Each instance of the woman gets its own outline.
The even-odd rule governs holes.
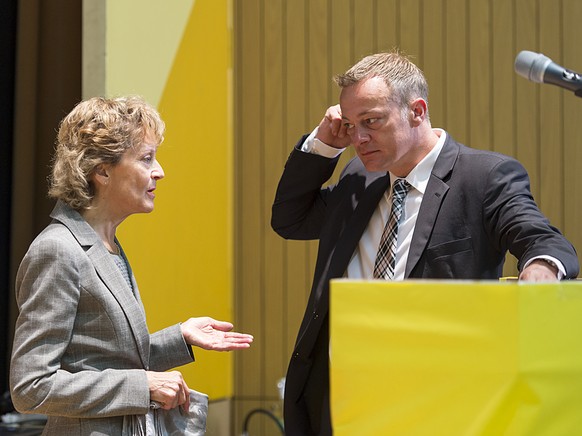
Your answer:
[[[144,310],[130,265],[116,237],[116,229],[129,215],[153,211],[156,185],[165,175],[156,158],[157,149],[163,140],[165,126],[158,113],[139,97],[113,99],[95,98],[80,103],[61,122],[48,195],[57,200],[51,223],[32,243],[19,268],[16,283],[17,302],[20,311],[16,326],[11,367],[11,394],[16,410],[49,415],[43,435],[121,435],[124,422],[139,416],[142,425],[152,400],[165,409],[189,406],[189,389],[180,373],[163,371],[194,361],[191,346],[220,351],[248,348],[253,338],[249,335],[231,332],[232,324],[207,318],[193,318],[149,335]]]

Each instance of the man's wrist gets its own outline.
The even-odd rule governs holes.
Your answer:
[[[532,263],[537,262],[542,263],[550,267],[556,276],[560,275],[558,274],[560,270],[557,264],[551,260],[546,258],[537,258],[532,261]]]

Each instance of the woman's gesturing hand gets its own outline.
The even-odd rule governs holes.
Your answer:
[[[253,336],[248,334],[232,332],[233,325],[228,322],[215,320],[209,317],[199,317],[197,318],[191,318],[181,324],[182,333],[186,341],[190,345],[197,346],[206,350],[223,351],[228,351],[249,348],[253,340]]]

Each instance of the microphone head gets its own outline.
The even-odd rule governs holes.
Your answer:
[[[551,59],[542,54],[524,50],[517,55],[514,66],[515,72],[529,80],[538,83],[544,83],[544,74],[549,64],[552,63]]]

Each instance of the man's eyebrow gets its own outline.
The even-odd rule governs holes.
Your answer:
[[[378,115],[380,115],[380,111],[376,109],[367,109],[357,114],[357,117],[361,117],[369,114]],[[342,119],[348,120],[348,118],[344,115],[342,113]]]

